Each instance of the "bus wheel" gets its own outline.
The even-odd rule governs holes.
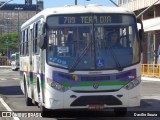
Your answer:
[[[15,71],[18,71],[18,68],[16,68]]]
[[[125,107],[121,108],[114,108],[114,112],[116,116],[125,116],[127,112],[127,108]]]
[[[42,117],[46,117],[47,118],[51,117],[51,111],[47,109],[43,106],[41,106],[40,109],[41,109],[41,113]]]
[[[32,104],[32,99],[28,97],[28,91],[27,93],[26,83],[25,86],[25,96],[26,106],[34,106],[33,102]]]

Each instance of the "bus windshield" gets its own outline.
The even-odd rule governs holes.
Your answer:
[[[48,40],[47,49],[47,64],[71,70],[90,70],[111,69],[116,69],[121,70],[125,67],[130,66],[139,62],[140,60],[140,41],[138,40],[136,22],[134,17],[130,15],[114,14],[81,14],[77,15],[66,15],[52,16],[48,17],[47,22],[47,26],[48,30],[47,35]]]
[[[11,57],[11,61],[19,61],[19,53],[14,53],[16,54],[12,54]]]

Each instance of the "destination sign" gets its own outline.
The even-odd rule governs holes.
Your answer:
[[[103,24],[116,23],[120,23],[121,21],[121,17],[123,16],[119,17],[117,15],[117,17],[114,15],[65,15],[67,16],[63,15],[65,16],[59,16],[59,24],[93,24],[91,23],[99,24]]]

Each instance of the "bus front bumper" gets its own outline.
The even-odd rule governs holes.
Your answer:
[[[139,85],[131,90],[129,90],[123,89],[123,88],[118,91],[114,92],[106,92],[88,93],[77,93],[70,90],[66,91],[67,92],[62,92],[51,89],[53,88],[47,89],[45,91],[45,107],[48,109],[86,109],[86,108],[88,109],[90,105],[94,105],[95,104],[104,106],[104,108],[127,107],[133,107],[140,106],[140,85]]]

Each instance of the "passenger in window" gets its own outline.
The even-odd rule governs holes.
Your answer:
[[[68,35],[66,46],[70,47],[69,48],[69,54],[72,55],[73,55],[74,45],[73,35],[74,34],[70,33]]]
[[[118,33],[114,31],[114,32],[109,33],[110,47],[117,48],[123,48],[123,47],[120,43],[118,39],[119,38]]]

